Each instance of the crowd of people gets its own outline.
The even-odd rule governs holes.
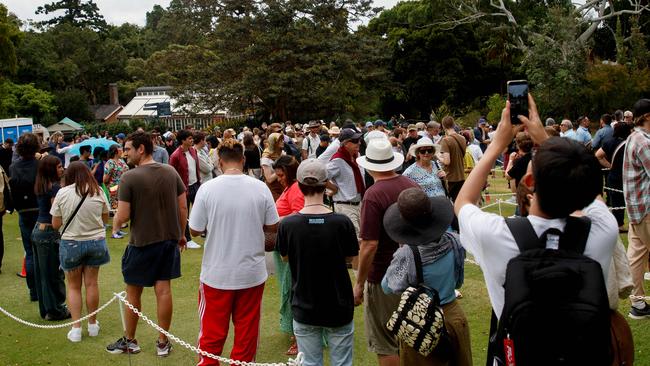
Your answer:
[[[522,124],[512,125],[508,103],[496,128],[482,117],[474,128],[461,129],[450,115],[438,121],[412,124],[395,119],[358,124],[348,119],[341,125],[319,121],[262,124],[259,128],[228,129],[208,134],[189,127],[179,131],[141,131],[109,137],[116,142],[108,150],[90,147],[56,133],[45,143],[31,133],[21,135],[15,147],[8,138],[0,152],[4,181],[10,188],[11,207],[17,211],[26,260],[26,280],[30,301],[38,301],[40,316],[47,320],[80,319],[84,286],[87,312],[96,311],[99,300],[99,268],[111,260],[105,239],[108,226],[111,238],[129,237],[121,262],[127,300],[140,310],[143,288],[154,287],[159,325],[169,331],[173,313],[171,281],[180,277],[181,251],[202,248],[192,237],[204,237],[198,308],[200,322],[198,347],[221,356],[231,321],[236,330],[230,359],[255,361],[259,337],[262,297],[271,266],[279,287],[279,330],[291,338],[287,355],[304,354],[304,365],[323,365],[323,347],[329,347],[331,365],[352,365],[355,306],[363,306],[366,345],[378,358],[378,365],[472,365],[469,325],[459,298],[464,278],[465,251],[471,253],[483,272],[493,313],[492,334],[498,338],[503,327],[515,328],[507,284],[511,262],[523,255],[520,230],[541,249],[565,249],[592,261],[598,269],[587,282],[602,283],[608,322],[623,324],[617,343],[634,347],[628,324],[617,312],[618,300],[631,291],[630,319],[650,318],[643,287],[650,243],[650,99],[639,100],[631,111],[603,115],[593,139],[588,116],[558,124],[550,117],[543,124],[531,95],[529,117],[517,116]],[[421,285],[433,291],[444,315],[445,340],[425,355],[386,327],[388,321],[404,301],[401,296],[408,288]],[[480,209],[482,194],[499,164],[516,198],[518,222]],[[574,351],[544,353],[535,361],[536,349],[515,331],[503,344],[518,344],[513,356],[527,364],[556,364],[557,359],[585,351],[588,345],[572,340]],[[136,333],[138,315],[125,311],[125,334],[105,348],[110,353],[140,353]],[[620,347],[609,347],[610,337],[596,339],[606,352],[593,352],[595,364],[610,365],[615,358],[634,357]],[[487,357],[501,363],[512,348],[489,344]],[[168,356],[173,346],[162,332],[156,342],[157,356]],[[75,324],[66,336],[72,342],[82,341],[81,323]],[[628,232],[627,258],[615,255],[623,250],[618,234]],[[87,330],[90,337],[99,335],[99,322],[91,316]],[[533,340],[549,333],[540,322]],[[584,239],[576,248],[568,246],[569,237]],[[199,366],[219,363],[201,355]],[[574,216],[587,223],[580,233]],[[547,300],[535,299],[532,304],[548,306]],[[566,337],[556,337],[559,350]]]

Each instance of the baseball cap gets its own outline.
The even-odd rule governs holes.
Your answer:
[[[379,119],[374,122],[374,125],[375,127],[380,126],[385,126],[385,122]]]
[[[123,140],[126,137],[124,133],[119,133],[115,136],[118,138]]]
[[[367,123],[366,121],[365,127],[368,128],[373,127],[373,122],[369,121]]]
[[[339,136],[339,141],[343,142],[348,140],[361,138],[362,134],[355,131],[349,128],[344,128],[341,132]]]
[[[312,158],[302,161],[297,170],[296,177],[297,181],[302,184],[310,186],[322,186],[326,184],[327,180],[327,170],[325,164],[317,159]]]
[[[417,128],[415,124],[412,124],[408,125],[408,131],[415,130],[416,132]]]

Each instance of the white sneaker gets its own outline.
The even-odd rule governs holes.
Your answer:
[[[94,337],[98,336],[98,335],[100,328],[98,320],[95,324],[88,324],[88,333],[90,337]]]
[[[191,240],[187,242],[186,247],[189,249],[200,249],[201,247],[201,245],[192,240]]]
[[[645,272],[644,275],[644,280],[650,281],[650,272]]]
[[[74,327],[68,332],[67,337],[71,342],[80,342],[82,338],[82,334],[81,327],[77,328]]]

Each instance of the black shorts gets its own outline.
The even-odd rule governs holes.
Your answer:
[[[125,284],[146,287],[151,287],[155,285],[156,281],[164,281],[181,277],[180,264],[180,251],[178,245],[178,241],[164,241],[141,247],[128,245],[122,258],[122,272]]]

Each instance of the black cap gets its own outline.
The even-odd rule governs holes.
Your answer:
[[[341,132],[339,136],[339,141],[343,142],[348,140],[361,138],[362,134],[358,132],[357,132],[352,129],[348,128],[344,128]]]

